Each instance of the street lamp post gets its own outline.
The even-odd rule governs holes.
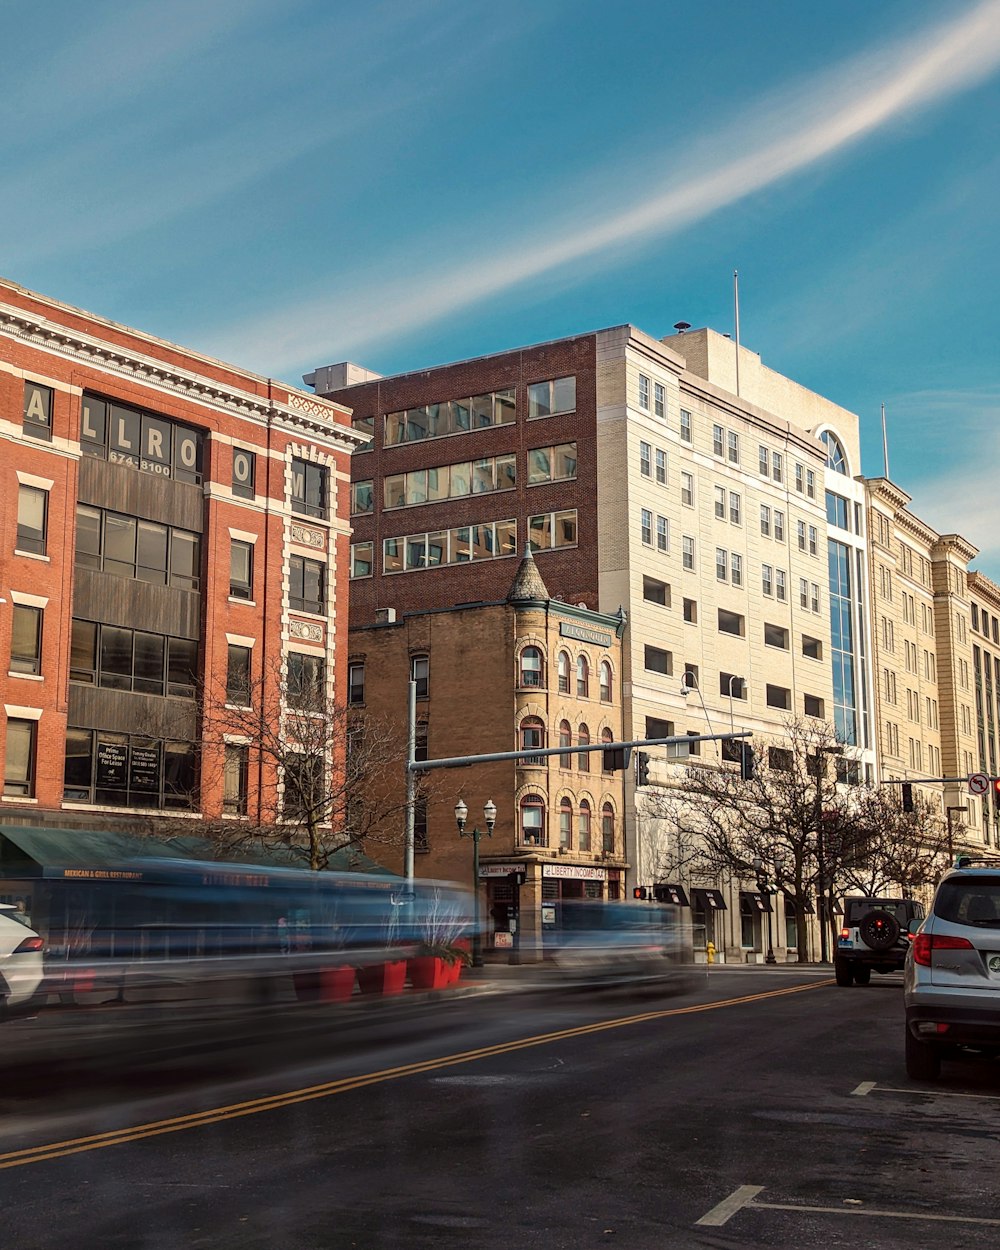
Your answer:
[[[483,967],[480,916],[479,845],[481,835],[492,836],[498,809],[491,799],[487,800],[483,810],[486,828],[483,832],[476,826],[470,832],[465,829],[468,813],[468,807],[460,797],[454,808],[457,827],[461,837],[471,837],[473,846],[473,895],[474,911],[472,943],[472,967]]]
[[[759,857],[754,857],[753,865],[757,881],[758,892],[767,905],[765,912],[767,945],[765,964],[775,964],[776,960],[773,949],[772,934],[771,905],[770,900],[774,892],[765,872],[763,860]]]
[[[826,894],[825,842],[823,826],[822,789],[826,768],[825,755],[841,755],[845,752],[842,745],[835,746],[818,746],[817,751],[816,780],[816,817],[817,839],[818,894],[821,931],[820,936],[821,941],[820,958],[822,963],[829,963],[829,901]]]
[[[953,813],[964,813],[968,811],[968,805],[947,806],[946,811],[948,846],[949,865],[954,858],[954,836]]]

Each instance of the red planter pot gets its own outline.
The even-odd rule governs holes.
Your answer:
[[[407,960],[400,960],[360,967],[357,973],[359,986],[362,993],[390,995],[402,992],[405,984],[407,968]]]
[[[408,962],[409,975],[412,988],[426,990],[441,988],[451,983],[450,966],[443,958],[428,955],[412,957]]]
[[[320,970],[319,977],[320,982],[319,997],[324,1002],[349,1000],[353,997],[356,971],[351,965]]]

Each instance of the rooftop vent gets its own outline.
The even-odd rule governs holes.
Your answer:
[[[691,328],[691,324],[684,321],[680,321],[675,323],[673,328],[680,334],[684,334],[687,330]]]

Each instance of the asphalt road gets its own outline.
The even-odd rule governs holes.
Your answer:
[[[293,1013],[219,1014],[194,1026],[179,1013],[22,1021],[0,1032],[0,1226],[4,1243],[19,1250],[204,1247],[249,1250],[382,1250],[630,1247],[856,1247],[961,1250],[1000,1245],[995,1178],[1000,1064],[947,1065],[940,1085],[916,1086],[903,1072],[901,988],[898,977],[876,978],[870,988],[836,989],[820,969],[718,969],[702,992],[680,998],[506,993],[348,1013],[336,1006]]]

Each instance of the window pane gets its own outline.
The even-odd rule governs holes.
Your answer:
[[[132,634],[130,630],[105,625],[100,632],[100,684],[105,687],[117,689],[130,689],[132,672]]]
[[[197,590],[200,585],[200,539],[198,535],[182,531],[174,530],[171,535],[170,552],[170,584],[179,588]]]
[[[4,793],[29,797],[33,796],[34,784],[34,758],[35,754],[36,722],[12,719],[7,721]]]
[[[540,448],[529,451],[528,456],[528,477],[529,485],[550,480],[551,475],[550,448]]]
[[[93,684],[95,679],[97,627],[95,623],[74,619],[72,623],[71,656],[70,654],[71,680]]]
[[[167,528],[141,519],[138,523],[137,538],[137,575],[142,580],[157,584],[164,584],[166,580],[167,558]]]
[[[168,694],[186,697],[193,697],[197,678],[198,654],[198,643],[191,640],[170,638],[168,649]]]
[[[576,409],[576,376],[572,377],[556,379],[553,385],[554,399],[553,412],[570,412]]]
[[[78,505],[76,523],[76,563],[84,567],[99,569],[101,564],[101,548],[100,544],[101,528],[101,513],[99,509]]]
[[[164,637],[157,635],[137,631],[134,636],[134,672],[133,689],[140,692],[156,694],[163,694]]]
[[[128,577],[135,575],[137,525],[136,519],[109,512],[105,514],[104,541],[104,570]]]
[[[68,728],[66,738],[66,750],[64,774],[64,799],[87,802],[91,797],[93,751],[93,734],[91,730]]]
[[[29,486],[20,485],[18,496],[17,544],[20,550],[38,554],[45,554],[47,500],[49,496],[45,490]]]
[[[23,605],[14,605],[12,615],[12,628],[10,670],[14,672],[39,674],[41,670],[41,645],[42,609]]]

